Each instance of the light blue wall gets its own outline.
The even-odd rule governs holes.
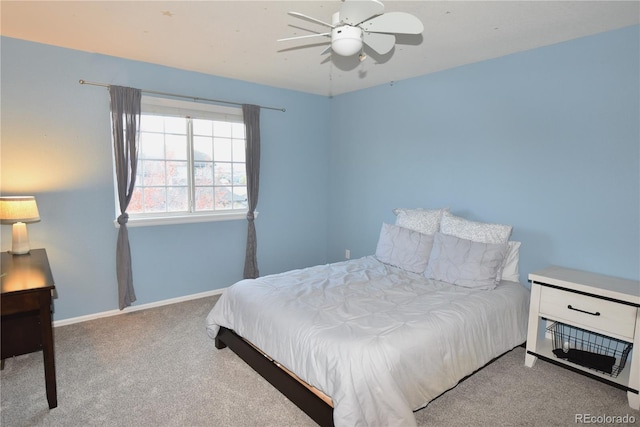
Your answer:
[[[261,187],[257,225],[259,270],[266,274],[342,259],[347,247],[355,258],[373,253],[382,221],[393,222],[392,207],[450,207],[454,213],[473,219],[514,225],[513,239],[522,240],[521,276],[552,263],[635,279],[640,278],[640,150],[639,27],[636,26],[378,87],[329,98],[6,38],[1,39],[1,193],[36,195],[43,221],[29,225],[32,247],[47,247],[58,291],[55,318],[60,320],[117,308],[114,256],[116,235],[107,90],[78,84],[79,79],[288,108],[286,113],[263,110]],[[130,228],[138,305],[223,288],[241,278],[246,230],[244,220],[201,224]],[[1,226],[1,250],[10,249],[10,226]]]
[[[639,51],[640,27],[635,26],[378,87],[335,97],[331,102],[330,125],[329,261],[342,259],[346,247],[357,257],[374,252],[381,223],[394,221],[392,207],[450,207],[453,213],[475,220],[514,225],[513,239],[522,241],[520,270],[523,283],[528,272],[554,264],[634,279],[640,278],[640,126]]]
[[[108,93],[105,88],[79,85],[78,79],[137,87],[145,89],[287,108],[286,113],[268,110],[261,111],[262,151],[260,196],[256,224],[258,239],[258,259],[261,275],[325,262],[327,226],[328,98],[105,56],[64,49],[2,37],[1,46],[2,195],[36,195],[42,221],[28,225],[32,247],[43,247],[47,249],[59,297],[55,302],[55,319],[59,320],[116,309],[118,304],[114,257],[117,231],[112,222],[115,216]],[[242,277],[247,226],[245,220],[198,224],[130,228],[130,232],[137,305],[227,287]],[[1,226],[2,251],[10,250],[11,226]]]

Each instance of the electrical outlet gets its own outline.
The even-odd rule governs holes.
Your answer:
[[[345,252],[345,259],[349,260],[351,256],[350,250],[348,249],[346,249]]]

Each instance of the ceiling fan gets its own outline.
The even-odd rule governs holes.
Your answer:
[[[344,0],[339,11],[334,13],[330,24],[298,12],[288,12],[292,16],[314,22],[330,28],[330,32],[306,35],[280,39],[278,41],[285,41],[303,39],[322,36],[331,38],[331,45],[321,53],[331,51],[342,56],[350,56],[360,53],[362,59],[364,58],[363,49],[363,43],[379,54],[383,55],[391,51],[395,45],[396,39],[394,34],[421,34],[424,29],[422,22],[416,17],[408,13],[402,12],[394,12],[384,13],[384,6],[379,0]]]

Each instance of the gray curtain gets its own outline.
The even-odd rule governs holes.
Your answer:
[[[246,162],[247,184],[248,208],[247,218],[248,222],[248,230],[244,271],[243,277],[247,279],[259,277],[256,252],[257,248],[256,232],[254,222],[255,216],[254,216],[258,201],[259,185],[260,159],[260,107],[255,105],[245,105],[242,106],[244,120],[246,131]]]
[[[121,310],[133,303],[136,299],[133,285],[131,255],[127,228],[128,216],[126,210],[133,194],[137,168],[139,127],[141,107],[141,90],[132,88],[116,86],[109,86],[113,137],[115,165],[120,214],[118,218],[119,227],[116,251],[116,264],[119,299],[119,306]]]

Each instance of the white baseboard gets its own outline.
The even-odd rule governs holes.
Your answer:
[[[75,317],[61,320],[53,321],[53,327],[57,327],[93,320],[101,318],[114,316],[162,306],[216,295],[223,293],[226,288],[223,288],[175,298],[144,304],[137,306],[130,306],[122,310],[112,310],[88,315]]]

